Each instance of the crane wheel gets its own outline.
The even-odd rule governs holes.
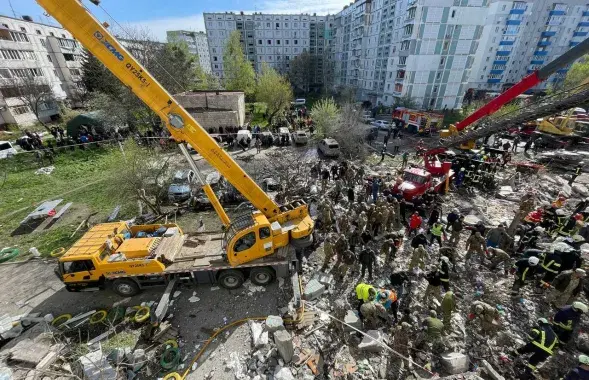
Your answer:
[[[218,276],[217,280],[220,286],[226,289],[231,290],[236,289],[242,286],[245,280],[244,274],[240,271],[235,269],[229,269],[221,271]]]
[[[250,271],[250,275],[249,277],[252,283],[259,286],[266,286],[273,282],[276,278],[276,274],[273,268],[269,267],[255,267]]]
[[[123,279],[118,279],[114,281],[112,285],[114,292],[124,297],[128,297],[133,296],[139,293],[140,291],[138,284],[134,280],[129,279],[121,278]]]

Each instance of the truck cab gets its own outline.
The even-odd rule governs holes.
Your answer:
[[[395,185],[394,190],[397,191],[402,191],[403,196],[407,201],[411,201],[414,198],[424,193],[432,185],[432,174],[423,168],[414,167],[405,169],[402,182]]]

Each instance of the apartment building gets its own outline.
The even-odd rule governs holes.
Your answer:
[[[180,30],[174,31],[167,31],[167,41],[169,42],[182,41],[186,43],[190,52],[198,56],[199,64],[204,71],[208,73],[212,73],[208,43],[207,38],[207,34],[203,32],[199,32]]]
[[[480,44],[473,66],[469,86],[476,91],[500,92],[518,81],[523,77],[553,60],[587,37],[589,30],[589,5],[583,0],[535,0],[531,1],[494,1],[489,4],[487,18]],[[561,82],[565,77],[569,67],[563,67],[547,81],[536,87],[530,92],[542,90],[551,85]]]
[[[316,63],[313,75],[313,82],[319,85],[332,80],[334,67],[331,62],[327,62],[329,58],[333,56],[335,47],[332,30],[334,23],[334,17],[329,15],[325,16],[302,14],[264,14],[260,13],[248,14],[227,12],[229,13],[204,13],[205,24],[213,73],[219,77],[223,77],[223,50],[229,36],[235,30],[240,31],[243,52],[258,72],[264,62],[283,73],[288,71],[292,59],[307,50],[314,57]]]
[[[78,105],[80,92],[83,88],[81,81],[81,67],[84,53],[80,45],[69,32],[59,27],[52,26],[33,22],[31,18],[24,15],[22,20],[0,15],[0,125],[11,124],[25,126],[36,122],[36,118],[29,106],[24,103],[16,96],[22,92],[24,78],[35,78],[38,84],[48,86],[57,101],[69,100],[73,105]],[[57,118],[59,114],[59,108],[57,102],[51,101],[40,105],[40,117],[44,122]]]
[[[481,34],[485,23],[487,8],[486,0],[358,0],[336,15],[336,38],[335,67],[336,85],[356,87],[359,100],[369,100],[374,104],[393,105],[397,98],[407,96],[413,98],[420,107],[436,109],[459,108],[468,85],[468,81]]]

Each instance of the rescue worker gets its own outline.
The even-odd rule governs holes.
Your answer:
[[[373,276],[373,268],[376,261],[377,260],[375,252],[369,248],[365,248],[359,255],[359,261],[361,265],[361,278],[364,278],[366,269],[368,269],[369,276],[369,280],[372,280]]]
[[[422,223],[422,218],[419,214],[416,210],[410,218],[409,223],[409,228],[407,232],[408,236],[410,236],[419,229]]]
[[[552,329],[550,324],[546,318],[538,318],[538,327],[533,329],[529,335],[531,341],[519,348],[515,352],[515,356],[532,353],[526,365],[526,374],[531,377],[533,376],[533,372],[536,372],[537,366],[552,356],[554,351],[558,344],[558,338]]]
[[[567,374],[562,380],[589,380],[589,356],[581,354],[583,355],[579,355],[579,366],[571,370]]]
[[[359,311],[361,319],[364,325],[368,329],[374,329],[378,328],[379,321],[386,321],[386,312],[382,304],[376,302],[370,301],[362,304]]]
[[[500,224],[495,228],[491,229],[487,234],[486,239],[487,237],[486,246],[495,248],[499,247],[504,239],[512,239],[507,233],[504,224]]]
[[[521,239],[518,248],[517,252],[522,252],[526,249],[533,248],[537,248],[537,244],[541,233],[544,232],[544,228],[540,226],[536,226],[536,227],[526,233]]]
[[[326,232],[330,230],[333,223],[333,212],[329,203],[325,201],[322,207],[322,219],[323,228]]]
[[[359,283],[355,288],[358,303],[357,306],[357,310],[360,314],[360,308],[365,302],[369,302],[374,300],[377,294],[377,290],[371,285],[364,283]]]
[[[326,167],[324,167],[321,171],[321,190],[324,195],[326,190],[329,181],[330,175],[329,169]]]
[[[487,249],[488,257],[491,262],[489,269],[494,270],[499,264],[504,263],[505,263],[510,260],[510,256],[508,253],[501,249],[497,248],[491,248],[493,247]],[[507,265],[504,265],[505,269],[507,269]]]
[[[450,286],[449,281],[450,281],[449,268],[449,258],[445,256],[441,256],[440,261],[440,270],[439,268],[441,284],[446,292],[450,290]]]
[[[585,198],[585,199],[578,202],[574,209],[573,214],[575,214],[583,212],[589,205],[589,198]]]
[[[446,256],[449,260],[453,267],[452,269],[455,273],[456,271],[456,263],[455,258],[456,254],[455,252],[455,248],[453,247],[444,246],[439,249],[439,253],[441,257]]]
[[[404,213],[401,213],[401,203],[395,198],[393,198],[392,203],[393,209],[394,207],[393,220],[393,227],[395,230],[399,230],[405,221],[404,220]]]
[[[397,249],[394,239],[391,237],[387,237],[383,242],[381,247],[380,254],[382,257],[383,255],[385,259],[385,263],[389,264],[392,260],[394,260],[396,255]]]
[[[573,304],[562,308],[554,315],[552,325],[553,325],[553,329],[560,341],[565,344],[568,343],[580,321],[581,316],[588,311],[587,305],[579,301],[571,303]]]
[[[346,251],[349,247],[349,245],[346,237],[344,233],[340,233],[338,238],[336,242],[335,241],[334,249],[336,256],[337,260],[336,262],[336,266],[341,262],[342,256],[345,250]]]
[[[558,231],[558,234],[564,236],[572,236],[576,234],[578,230],[582,225],[582,223],[578,223],[578,219],[576,216],[576,214],[572,214],[562,226]]]
[[[390,214],[389,208],[387,204],[383,204],[381,207],[380,224],[380,228],[382,228],[382,231],[386,233],[388,230],[388,222]]]
[[[442,244],[442,235],[444,235],[444,239],[446,239],[446,237],[444,229],[444,225],[440,222],[435,222],[432,226],[430,230],[430,232],[432,235],[430,242],[432,245],[435,239],[440,247]]]
[[[395,324],[398,323],[398,297],[396,291],[390,290],[380,289],[377,294],[375,302],[382,304],[385,310],[392,314]]]
[[[442,284],[440,270],[433,270],[426,275],[426,279],[428,283],[428,285],[426,289],[423,303],[427,304],[427,303],[432,295],[440,304],[442,299],[440,292],[440,288]]]
[[[547,287],[549,286],[560,271],[561,266],[562,262],[562,258],[558,252],[553,252],[545,255],[542,262],[541,266],[541,270],[545,273],[543,277],[540,281],[540,285]]]
[[[327,269],[329,264],[333,258],[335,254],[334,243],[335,245],[335,239],[333,234],[328,234],[323,246],[324,258],[323,266],[322,266],[321,270],[324,271]]]
[[[429,242],[422,229],[421,229],[417,231],[417,235],[411,240],[411,245],[414,249],[420,245],[427,246],[429,246]]]
[[[386,225],[385,227],[386,231],[393,231],[395,218],[396,218],[395,213],[395,209],[394,205],[389,203],[389,204],[385,206],[388,210],[388,217],[386,221]],[[395,197],[393,199],[396,201]]]
[[[464,227],[463,225],[464,221],[464,217],[463,215],[459,215],[459,216],[451,225],[449,222],[449,226],[450,226],[452,230],[450,235],[449,244],[453,246],[457,245],[460,239],[460,234]]]
[[[367,225],[368,221],[367,215],[365,211],[362,211],[359,216],[358,221],[358,228],[359,232],[363,232],[365,229]]]
[[[424,325],[426,332],[426,337],[428,342],[432,344],[432,348],[434,352],[440,350],[440,346],[443,347],[442,336],[444,329],[444,325],[442,321],[437,318],[437,314],[435,310],[430,310],[429,316],[424,321]]]
[[[485,240],[479,231],[477,231],[467,239],[465,249],[467,252],[465,256],[465,262],[468,262],[475,252],[483,262],[485,255],[486,244]]]
[[[384,208],[382,207],[377,207],[377,208],[374,214],[374,219],[372,225],[372,230],[373,236],[378,236],[379,232],[380,233],[384,218]]]
[[[547,297],[546,301],[553,304],[557,307],[562,307],[565,305],[570,305],[575,299],[581,291],[583,289],[584,281],[586,274],[585,270],[578,268],[579,269],[565,271],[557,275],[551,283],[551,292]]]
[[[340,282],[344,282],[343,281],[350,267],[353,267],[356,262],[356,257],[354,253],[350,250],[348,249],[343,252],[343,253],[340,264],[338,267],[338,273]],[[352,276],[353,274],[355,272],[352,272]]]
[[[474,301],[471,305],[471,313],[473,314],[474,318],[480,321],[483,333],[487,334],[495,332],[495,331],[498,326],[498,321],[500,317],[499,311],[494,307],[482,301]]]
[[[456,187],[459,188],[461,187],[464,182],[466,173],[465,172],[465,168],[463,167],[462,166],[456,176],[455,183]]]
[[[514,297],[518,296],[521,288],[526,285],[526,280],[532,278],[536,270],[539,261],[538,257],[533,256],[526,259],[521,259],[516,262],[511,270],[512,274],[515,274],[515,280],[512,286],[512,290],[511,292]]]
[[[478,231],[484,238],[487,231],[487,229],[483,222],[484,221],[479,220],[475,225],[471,227],[471,226],[466,227],[467,230],[471,230],[471,235],[475,235],[473,234]]]
[[[442,304],[443,318],[443,322],[446,332],[451,332],[451,323],[452,315],[456,310],[456,305],[455,296],[452,291],[447,291],[444,296],[441,303]]]
[[[418,268],[422,270],[422,271],[425,270],[425,260],[428,254],[423,245],[419,245],[419,247],[415,248],[414,248],[409,267],[408,271],[414,271],[415,268]]]
[[[339,232],[343,234],[347,234],[349,231],[350,226],[349,221],[349,220],[346,214],[344,212],[338,219],[337,224],[338,222]]]
[[[584,162],[579,162],[579,163],[574,170],[573,175],[572,173],[571,178],[568,183],[570,187],[573,183],[576,179],[582,172],[583,166],[584,166]]]
[[[457,208],[453,208],[452,210],[447,216],[446,220],[449,227],[452,226],[453,223],[458,220],[461,214]]]

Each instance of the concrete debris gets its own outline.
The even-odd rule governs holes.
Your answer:
[[[14,379],[13,375],[13,371],[9,368],[4,366],[1,366],[0,369],[0,380],[12,380]]]
[[[454,352],[444,353],[440,355],[440,360],[442,364],[448,373],[453,374],[459,374],[468,371],[469,365],[469,361],[468,356],[460,353]]]
[[[175,291],[173,295],[173,298],[176,298],[183,292],[179,291]]]
[[[252,343],[255,348],[259,348],[263,347],[267,345],[269,341],[268,335],[268,331],[264,331],[264,330],[261,324],[250,320],[248,323],[250,327],[252,338]]]
[[[277,367],[275,372],[274,375],[274,379],[277,380],[295,380],[295,378],[292,373],[291,370],[287,367]]]
[[[239,355],[235,352],[231,352],[229,358],[226,362],[226,367],[227,369],[232,371],[234,375],[237,380],[245,379],[249,378],[243,367],[240,360]]]
[[[484,359],[480,361],[481,366],[486,374],[493,380],[505,380],[505,378],[498,373],[491,365],[487,360]]]
[[[43,167],[36,170],[35,173],[37,175],[50,175],[55,169],[55,167],[53,166],[49,166],[47,167]]]
[[[344,325],[344,331],[355,331],[349,326],[351,326],[359,330],[363,329],[362,328],[362,323],[359,317],[356,312],[357,311],[352,310],[348,310],[345,316],[344,321],[347,325]]]
[[[384,348],[382,344],[384,343],[384,334],[379,330],[370,330],[365,333],[369,336],[363,336],[362,340],[358,346],[359,349],[363,351],[374,352],[381,352]]]
[[[292,338],[289,332],[282,330],[278,330],[273,333],[274,341],[277,347],[278,352],[284,361],[288,363],[292,360],[294,353],[294,348]]]
[[[310,301],[311,301],[318,298],[319,297],[326,291],[326,287],[316,279],[313,279],[309,281],[305,287],[303,296],[305,300]]]
[[[284,325],[283,320],[280,316],[275,316],[271,315],[266,318],[266,330],[270,333],[272,333],[279,330],[283,330],[285,329]]]
[[[193,292],[192,296],[189,298],[189,302],[194,303],[200,301],[200,298],[196,296],[196,292]]]
[[[136,372],[140,370],[145,364],[147,360],[146,354],[144,349],[137,349],[133,351],[131,363],[134,372]]]
[[[96,380],[113,379],[117,378],[116,370],[111,366],[108,362],[101,349],[91,352],[79,358],[80,363],[82,367],[85,377],[89,380]]]

